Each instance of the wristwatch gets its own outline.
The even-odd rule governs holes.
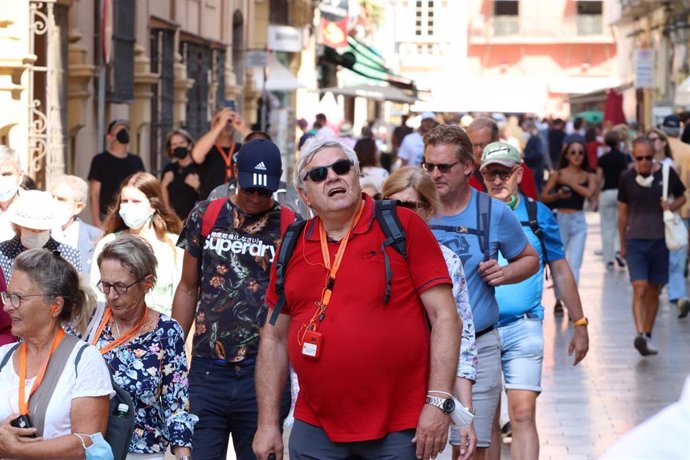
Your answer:
[[[573,322],[574,326],[587,326],[589,323],[588,318],[584,316],[582,318],[577,320]]]
[[[455,409],[455,401],[451,398],[444,398],[432,396],[426,396],[426,404],[439,408],[443,413],[447,415],[452,413]]]

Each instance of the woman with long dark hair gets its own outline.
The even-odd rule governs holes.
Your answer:
[[[585,145],[578,141],[573,141],[565,145],[560,158],[558,168],[550,177],[541,194],[541,201],[555,209],[562,239],[566,252],[566,256],[576,281],[579,282],[579,273],[583,258],[585,242],[587,234],[587,225],[583,209],[585,200],[593,196],[597,186],[596,176],[591,172]],[[559,313],[563,311],[562,301],[558,299],[555,306],[555,311]]]

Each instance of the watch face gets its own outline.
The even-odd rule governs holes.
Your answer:
[[[454,400],[449,398],[444,401],[443,406],[443,411],[444,413],[449,414],[453,412],[455,408],[455,404]]]

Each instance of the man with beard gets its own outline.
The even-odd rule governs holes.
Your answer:
[[[268,283],[269,271],[281,239],[282,226],[295,220],[293,213],[282,208],[271,196],[278,188],[282,169],[280,152],[276,145],[267,140],[257,139],[243,145],[233,166],[238,191],[227,198],[199,202],[190,213],[177,245],[185,249],[181,279],[175,294],[172,314],[187,334],[195,320],[191,366],[189,374],[190,412],[200,417],[194,429],[194,458],[213,460],[226,457],[228,437],[231,433],[237,458],[253,459],[252,439],[257,428],[257,409],[254,378],[260,326],[264,320],[266,311],[263,302]],[[290,405],[290,386],[281,390],[280,419],[286,418]]]

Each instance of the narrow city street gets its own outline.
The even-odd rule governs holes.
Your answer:
[[[589,319],[590,353],[578,367],[572,367],[572,358],[567,356],[567,345],[572,333],[572,327],[565,316],[554,316],[551,309],[554,302],[552,289],[548,289],[544,296],[544,304],[547,309],[544,322],[545,352],[543,375],[543,392],[538,399],[537,418],[541,447],[540,460],[597,460],[618,437],[678,399],[686,376],[690,371],[690,317],[678,320],[674,306],[670,306],[663,292],[653,338],[660,355],[644,358],[633,348],[634,330],[630,305],[631,293],[627,270],[617,268],[612,272],[607,271],[600,256],[594,254],[601,246],[598,213],[588,212],[587,217],[589,230],[584,261],[581,274],[580,290],[586,315]],[[510,459],[509,443],[502,446],[502,459]],[[438,458],[444,460],[452,458],[448,447]],[[229,455],[227,459],[235,459],[235,455]]]

